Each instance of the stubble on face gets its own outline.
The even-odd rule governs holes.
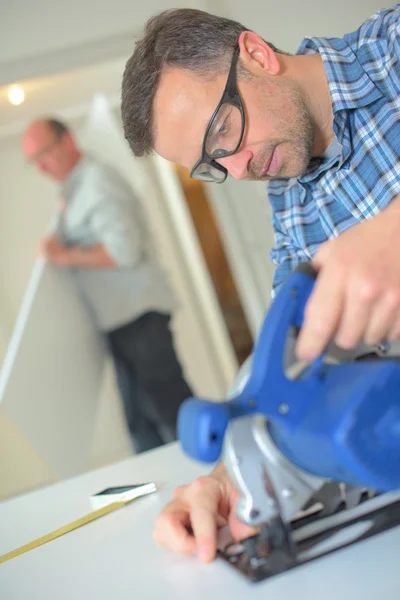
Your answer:
[[[257,181],[265,181],[277,178],[286,178],[297,177],[305,173],[312,157],[315,133],[314,122],[308,106],[298,89],[289,83],[274,83],[278,98],[283,96],[284,102],[275,101],[275,107],[271,106],[270,91],[263,94],[262,100],[267,112],[274,121],[274,134],[266,143],[262,151],[252,160],[249,171],[250,179]],[[278,172],[272,176],[263,173],[264,167],[271,157],[276,148],[280,162]]]

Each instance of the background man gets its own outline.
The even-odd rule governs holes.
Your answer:
[[[82,154],[72,134],[64,124],[54,119],[42,119],[31,124],[23,134],[23,150],[26,156],[43,173],[61,184],[62,207],[56,233],[42,240],[41,251],[53,265],[73,268],[79,290],[90,308],[99,330],[104,333],[114,360],[119,388],[132,441],[137,453],[176,439],[176,412],[182,401],[191,394],[175,352],[169,324],[175,302],[162,271],[154,259],[149,235],[139,201],[134,196],[130,187],[119,173],[92,157]]]

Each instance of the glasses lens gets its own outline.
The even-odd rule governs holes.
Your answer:
[[[224,170],[220,170],[206,163],[201,163],[192,174],[192,178],[202,181],[207,182],[221,183],[225,181],[227,175]]]
[[[221,105],[207,135],[205,149],[207,154],[213,158],[220,158],[226,156],[235,152],[239,146],[242,130],[242,115],[240,109],[234,105],[225,103]]]

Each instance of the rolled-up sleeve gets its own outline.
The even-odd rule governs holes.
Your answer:
[[[95,171],[90,178],[90,190],[92,201],[90,215],[90,229],[93,237],[98,243],[103,244],[110,256],[119,267],[133,267],[141,261],[143,254],[143,245],[146,234],[144,221],[140,204],[127,184],[116,177],[109,178],[99,171]]]

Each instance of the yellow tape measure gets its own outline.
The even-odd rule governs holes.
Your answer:
[[[97,519],[126,505],[134,500],[135,498],[127,500],[119,500],[95,510],[88,514],[58,529],[5,554],[0,557],[0,564],[19,556],[36,548],[47,543],[72,531]]]

